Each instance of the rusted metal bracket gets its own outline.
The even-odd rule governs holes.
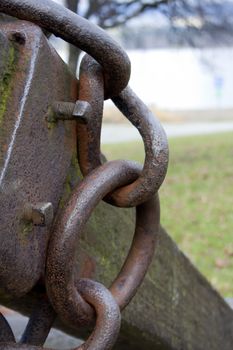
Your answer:
[[[46,118],[51,111],[52,105],[57,101],[66,101],[75,102],[77,98],[78,82],[70,74],[66,66],[48,42],[41,29],[33,24],[21,21],[0,24],[1,51],[0,60],[0,161],[0,262],[0,289],[3,285],[7,292],[18,297],[32,289],[39,280],[43,278],[46,253],[53,213],[57,211],[66,180],[67,173],[72,159],[76,152],[76,143],[75,126],[73,121],[48,122]]]

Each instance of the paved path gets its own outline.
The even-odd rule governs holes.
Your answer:
[[[196,135],[200,135],[217,133],[224,132],[233,131],[233,122],[205,122],[173,123],[163,123],[163,125],[168,137],[175,137]],[[114,143],[130,141],[139,140],[140,136],[137,130],[133,126],[122,124],[104,124],[102,131],[102,142],[106,144],[109,143]]]

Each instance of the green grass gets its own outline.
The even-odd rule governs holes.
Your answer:
[[[224,296],[233,296],[233,133],[226,133],[222,134],[169,139],[170,159],[167,177],[160,191],[161,209],[161,220],[163,225],[182,250],[198,268],[209,280],[215,288],[219,290]],[[135,143],[104,145],[103,150],[108,159],[128,158],[143,162],[144,152],[142,143]]]

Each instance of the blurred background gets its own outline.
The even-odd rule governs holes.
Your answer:
[[[233,0],[98,0],[56,0],[66,6],[102,27],[124,47],[130,57],[132,68],[130,84],[133,89],[161,121],[168,135],[170,148],[170,163],[167,177],[160,191],[162,211],[162,224],[183,251],[221,294],[227,298],[233,296],[233,239],[232,235],[233,217],[233,101]],[[105,106],[102,136],[103,150],[109,159],[118,158],[128,158],[143,162],[144,150],[137,130],[131,126],[110,101],[106,101]],[[79,65],[82,54],[79,50],[52,36],[51,41],[64,61],[68,63],[72,71],[78,75]]]

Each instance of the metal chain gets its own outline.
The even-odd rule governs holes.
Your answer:
[[[74,190],[65,208],[59,213],[52,230],[47,256],[45,280],[48,299],[33,312],[20,344],[16,344],[10,328],[3,317],[0,318],[0,349],[41,349],[54,320],[56,314],[71,327],[89,326],[95,324],[94,331],[85,343],[76,349],[102,350],[111,349],[115,342],[120,328],[120,313],[132,299],[143,280],[154,254],[160,226],[160,216],[159,199],[157,193],[165,177],[168,163],[168,146],[166,136],[159,122],[131,89],[127,86],[130,74],[130,62],[125,52],[103,31],[86,20],[49,0],[36,1],[32,0],[0,0],[0,11],[35,23],[75,45],[89,54],[83,58],[80,69],[79,100],[72,112],[73,116],[80,116],[80,107],[82,112],[77,125],[77,138],[79,163],[84,179]],[[136,207],[136,224],[134,237],[130,250],[122,268],[108,290],[101,284],[75,275],[75,249],[92,212],[101,199],[120,207]],[[136,163],[122,160],[102,163],[100,141],[104,98],[111,98],[117,107],[138,130],[142,137],[146,154],[143,168]]]
[[[74,191],[68,204],[59,217],[52,233],[48,252],[47,263],[46,284],[49,297],[55,309],[63,320],[69,324],[77,327],[91,324],[94,319],[93,313],[82,300],[77,292],[76,283],[74,276],[75,256],[75,251],[82,232],[92,212],[100,200],[118,186],[121,186],[131,182],[139,172],[140,168],[136,164],[125,161],[112,161],[107,163],[96,169],[88,175]],[[154,254],[155,244],[159,229],[159,221],[160,215],[158,198],[152,197],[150,200],[138,206],[136,212],[136,224],[135,233],[132,245],[126,260],[119,274],[112,284],[110,290],[121,310],[127,305],[135,294],[143,279]]]
[[[158,191],[166,175],[168,163],[168,145],[166,135],[159,121],[146,106],[128,86],[117,97],[111,98],[118,108],[138,130],[142,137],[144,144],[146,156],[144,166],[141,174],[128,185],[114,191],[106,200],[115,205],[121,207],[133,207],[139,205],[147,200]],[[103,71],[96,61],[86,55],[81,62],[80,73],[80,77],[79,100],[87,102],[90,107],[86,113],[85,123],[79,123],[77,127],[78,135],[78,157],[81,170],[84,176],[101,164],[100,138],[102,121],[104,88]]]

